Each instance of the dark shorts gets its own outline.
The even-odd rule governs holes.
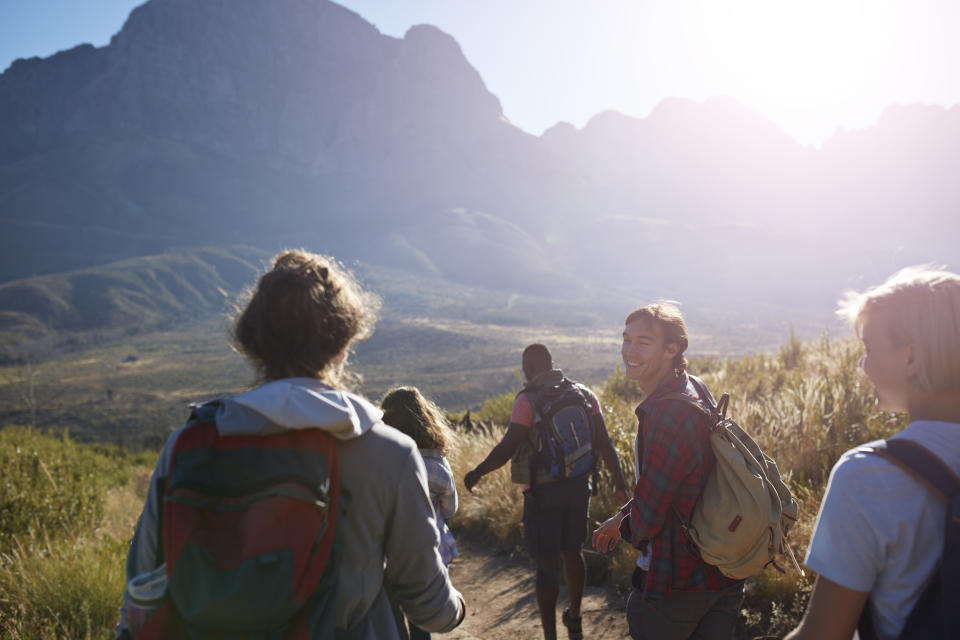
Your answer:
[[[588,476],[536,485],[524,492],[524,503],[523,518],[525,547],[535,560],[556,558],[561,552],[579,552],[588,534],[588,515],[590,492]]]

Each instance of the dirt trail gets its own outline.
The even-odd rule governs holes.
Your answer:
[[[535,596],[534,565],[529,559],[519,554],[491,551],[475,540],[457,540],[461,555],[453,563],[450,570],[452,582],[463,594],[467,602],[467,617],[459,628],[450,633],[434,637],[462,640],[542,640],[543,636]],[[585,590],[582,606],[583,626],[585,640],[611,640],[629,637],[625,619],[625,599],[606,587],[589,587]],[[558,639],[566,640],[566,630],[560,622],[560,614],[568,601],[566,587],[562,584],[557,610]]]

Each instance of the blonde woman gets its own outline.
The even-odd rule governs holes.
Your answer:
[[[858,628],[861,640],[891,640],[900,636],[942,558],[946,510],[944,502],[928,487],[889,458],[876,453],[882,446],[922,447],[932,464],[956,475],[960,473],[960,275],[916,266],[895,273],[884,283],[861,294],[851,294],[841,303],[839,314],[850,321],[865,346],[861,366],[874,388],[879,409],[909,415],[910,425],[889,439],[848,450],[833,468],[806,558],[806,564],[819,575],[802,622],[788,637],[792,640],[849,640]],[[941,637],[922,632],[919,637]]]

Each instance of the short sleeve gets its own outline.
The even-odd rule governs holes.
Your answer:
[[[878,487],[871,480],[874,461],[853,457],[848,451],[833,468],[806,556],[806,565],[812,570],[843,587],[862,592],[871,592],[884,563],[883,538],[891,533],[883,531],[886,526],[882,505],[886,504],[882,496],[876,495]]]
[[[510,422],[524,426],[533,426],[535,422],[535,416],[533,408],[526,393],[519,393],[513,404],[510,420]]]
[[[594,414],[601,414],[601,405],[599,400],[595,393],[591,390],[587,389],[589,394],[592,412]]]

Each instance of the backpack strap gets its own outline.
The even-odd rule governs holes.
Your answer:
[[[695,376],[688,374],[689,379],[697,395],[695,400],[685,393],[675,392],[663,394],[661,398],[681,401],[695,409],[709,418],[712,424],[718,424],[725,419],[729,405],[729,394],[724,392],[719,401],[715,401],[702,381]]]
[[[875,445],[865,448],[868,452],[884,458],[895,464],[924,485],[942,500],[949,502],[951,497],[960,494],[960,477],[937,456],[924,447],[914,441],[902,438],[883,440]]]
[[[716,406],[709,402],[709,395],[703,392],[702,383],[697,384],[698,380],[692,376],[688,376],[693,383],[698,396],[697,400],[686,394],[678,392],[665,393],[658,399],[679,401],[700,413],[709,421],[709,430],[714,431],[720,423],[721,419],[720,414],[716,411]],[[688,541],[688,549],[695,557],[700,558],[700,552],[692,542],[689,531],[691,524],[688,518],[684,517],[677,508],[675,504],[670,505],[680,524],[682,530]],[[727,393],[723,397],[727,399]]]
[[[222,403],[222,399],[217,399],[204,403],[193,403],[189,405],[190,413],[185,424],[188,427],[195,424],[208,423],[215,423],[216,414]],[[163,511],[162,502],[165,498],[175,456],[171,454],[169,459],[168,466],[163,475],[158,474],[157,483],[157,494],[161,502],[161,506],[157,514],[157,540],[163,541]],[[161,564],[166,561],[164,546],[161,542],[158,546],[156,563]]]
[[[697,393],[700,400],[711,409],[718,421],[726,418],[727,411],[729,406],[729,394],[724,392],[719,401],[714,401],[713,396],[706,387],[702,380],[695,376],[688,374],[688,377]]]
[[[657,399],[662,400],[674,400],[679,401],[696,410],[712,421],[716,418],[712,410],[699,401],[690,397],[689,395],[677,392],[670,392],[662,395]]]
[[[538,387],[528,383],[515,395],[515,401],[522,395],[526,394],[527,399],[534,414],[533,423],[529,428],[526,438],[529,443],[531,434],[535,434],[534,437],[539,447],[538,423],[539,412],[536,401],[537,391]],[[539,451],[534,450],[529,457],[528,462],[529,484],[531,488],[536,484],[537,471],[539,464]]]
[[[905,438],[896,438],[881,441],[862,450],[890,461],[919,482],[945,503],[947,509],[943,555],[928,583],[907,619],[905,633],[915,619],[916,614],[941,616],[944,625],[942,629],[946,632],[948,626],[954,626],[951,617],[960,606],[960,585],[956,584],[960,569],[960,553],[957,549],[960,544],[960,477],[945,463],[928,449],[916,442]],[[862,611],[857,630],[862,640],[875,640],[877,636],[869,602]],[[933,610],[938,597],[942,599],[940,612]],[[952,556],[947,552],[954,549]]]
[[[592,496],[597,497],[599,488],[599,470],[600,450],[598,445],[598,441],[600,429],[594,418],[591,393],[587,387],[577,382],[571,381],[572,385],[576,388],[583,400],[585,409],[590,427],[590,438],[594,461],[591,476],[591,486]],[[602,421],[602,413],[600,418]]]

